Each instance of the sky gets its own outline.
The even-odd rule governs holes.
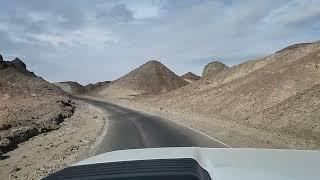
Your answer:
[[[307,42],[320,40],[320,0],[178,0],[56,0],[52,1],[40,0],[0,0],[0,52],[7,61],[18,57],[22,59],[30,70],[52,82],[71,80],[86,84],[93,82],[117,79],[149,60],[158,60],[179,75],[190,71],[201,75],[204,66],[211,61],[218,60],[230,66],[252,59],[265,56],[294,43]]]

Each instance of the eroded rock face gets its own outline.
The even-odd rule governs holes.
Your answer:
[[[215,74],[224,70],[228,69],[230,68],[226,65],[220,62],[216,61],[212,62],[206,65],[203,72],[202,77],[209,76],[207,75]]]
[[[11,62],[15,68],[16,68],[21,71],[25,71],[26,70],[26,66],[24,62],[18,58],[14,58],[16,59]]]

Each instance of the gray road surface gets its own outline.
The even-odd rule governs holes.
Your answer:
[[[223,144],[198,132],[161,117],[159,116],[147,114],[142,112],[126,108],[121,106],[106,102],[83,98],[77,98],[86,102],[103,109],[108,114],[109,124],[107,133],[98,147],[95,154],[99,154],[116,150],[129,149],[163,147],[204,147],[223,148],[228,147]]]

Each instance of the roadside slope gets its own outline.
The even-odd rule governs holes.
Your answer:
[[[41,78],[28,71],[25,64],[19,59],[17,58],[12,61],[1,61],[0,64],[0,139],[0,151],[5,152],[9,151],[17,147],[17,144],[23,142],[36,135],[60,128],[59,124],[66,118],[72,116],[75,106],[68,96],[57,87]]]

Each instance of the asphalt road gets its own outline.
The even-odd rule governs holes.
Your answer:
[[[99,154],[116,150],[129,149],[144,148],[167,147],[201,147],[224,148],[229,147],[222,143],[201,133],[189,128],[178,124],[174,122],[156,115],[149,114],[106,102],[83,98],[77,98],[98,107],[107,112],[108,116],[108,128],[107,133],[97,148],[95,154]]]

